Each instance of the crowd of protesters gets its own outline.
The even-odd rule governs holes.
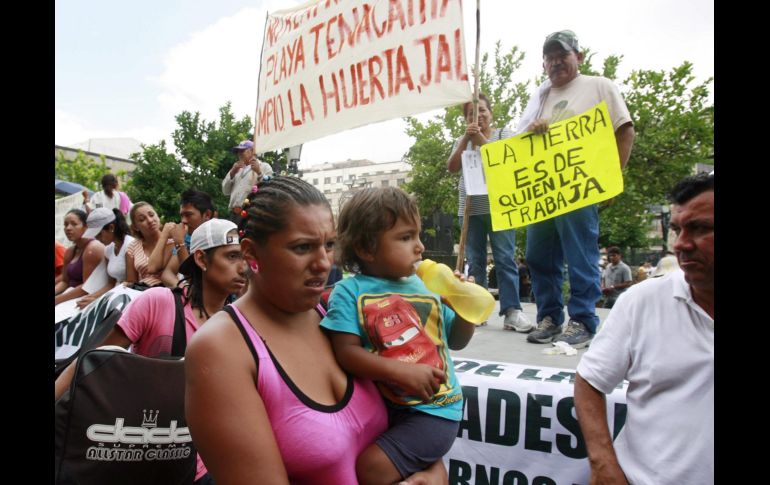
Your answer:
[[[221,184],[229,205],[221,220],[208,194],[192,189],[180,194],[179,221],[162,223],[151,201],[131,202],[111,173],[102,178],[103,191],[84,197],[83,210],[71,209],[63,219],[69,247],[55,246],[55,305],[74,300],[77,308],[86,308],[122,284],[139,291],[103,343],[123,346],[145,356],[166,355],[173,330],[174,291],[183,296],[186,331],[186,413],[198,455],[195,484],[260,483],[446,483],[448,477],[441,458],[453,441],[462,411],[462,394],[447,353],[442,369],[375,358],[371,352],[386,354],[374,341],[364,345],[361,333],[375,307],[363,307],[355,292],[370,284],[409,306],[398,294],[432,294],[413,273],[423,251],[415,201],[399,189],[366,189],[350,200],[377,199],[361,219],[364,205],[343,209],[340,231],[346,258],[334,260],[337,230],[329,203],[316,188],[297,177],[273,175],[272,167],[255,157],[253,143],[247,139],[231,149],[238,157]],[[515,230],[492,232],[487,196],[466,196],[462,174],[458,187],[461,217],[468,212],[468,279],[483,285],[496,281],[504,329],[528,334],[526,340],[534,344],[562,343],[581,349],[596,341],[578,368],[575,405],[590,459],[592,483],[713,483],[713,432],[703,420],[713,419],[713,174],[685,179],[672,192],[676,252],[633,269],[624,262],[621,249],[612,245],[600,256],[598,207],[591,205],[527,226],[525,255],[515,255]],[[493,107],[485,95],[463,106],[466,131],[454,144],[446,164],[449,172],[459,172],[466,152],[478,152],[481,145],[524,132],[547,133],[551,125],[603,101],[607,103],[622,170],[628,161],[635,138],[633,120],[616,86],[606,78],[578,73],[584,55],[574,32],[564,30],[548,35],[543,46],[543,66],[549,78],[534,91],[516,130],[494,126]],[[605,395],[624,379],[630,380],[628,423],[614,445],[607,428]],[[473,327],[455,314],[447,302],[434,297],[446,346],[459,349],[473,336]],[[449,424],[428,405],[449,386],[458,392],[458,406]],[[689,323],[672,335],[697,341],[681,355],[675,341],[651,334],[662,325]],[[359,274],[327,291],[335,263]],[[648,355],[657,355],[675,370],[661,369],[663,376],[638,363]],[[56,400],[67,392],[74,370],[74,362],[56,381]],[[596,305],[613,310],[600,334]],[[538,310],[534,323],[524,315],[521,302],[533,302]],[[387,407],[374,383],[400,386],[398,399],[381,385]],[[495,275],[487,277],[487,241],[491,244]],[[644,431],[655,428],[654,449],[645,443]],[[672,429],[684,423],[698,440]],[[449,439],[431,442],[443,425]],[[566,278],[570,284],[566,311],[562,288]],[[682,412],[668,413],[686,395]],[[91,278],[103,282],[95,289],[87,285]],[[382,201],[399,199],[394,208]],[[358,231],[362,240],[347,240]]]

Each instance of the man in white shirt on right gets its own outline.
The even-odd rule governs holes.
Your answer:
[[[591,471],[590,484],[624,484],[645,485],[714,484],[714,175],[701,174],[681,180],[669,195],[673,203],[671,226],[677,236],[674,248],[680,268],[664,276],[643,281],[623,293],[577,366],[574,399],[578,419],[586,444]],[[613,444],[608,427],[605,396],[624,380],[628,380],[626,423]]]

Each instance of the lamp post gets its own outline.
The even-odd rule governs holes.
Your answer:
[[[670,208],[668,204],[663,204],[661,207],[661,223],[663,239],[663,243],[662,244],[664,253],[668,248],[668,236],[670,217]]]
[[[287,149],[287,170],[289,174],[295,174],[301,176],[300,171],[298,167],[298,163],[300,159],[302,147],[302,144],[298,145],[292,146]]]
[[[352,197],[353,194],[359,190],[364,188],[371,187],[371,183],[364,177],[355,179],[351,179],[344,183],[348,188],[341,195],[338,204],[340,210],[345,202]]]

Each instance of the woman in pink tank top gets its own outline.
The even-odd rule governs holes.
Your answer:
[[[239,225],[242,251],[253,272],[247,293],[224,311],[216,314],[193,336],[186,351],[186,414],[193,439],[216,484],[357,484],[355,458],[387,428],[387,413],[373,382],[348,376],[337,364],[328,338],[319,325],[322,311],[318,305],[333,261],[335,232],[330,206],[322,194],[311,185],[295,177],[275,177],[264,180],[251,192],[246,216]],[[426,471],[415,474],[404,483],[446,483],[446,473],[440,461]]]

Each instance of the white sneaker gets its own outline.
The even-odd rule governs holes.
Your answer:
[[[509,330],[513,330],[518,332],[527,333],[531,332],[536,326],[535,324],[531,323],[522,310],[512,309],[506,312],[503,324],[503,329]]]

